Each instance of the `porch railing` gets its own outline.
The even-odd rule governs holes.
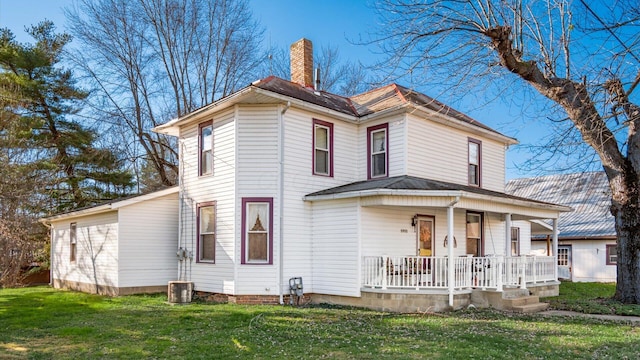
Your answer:
[[[525,288],[527,284],[539,283],[556,280],[555,257],[526,256],[518,257],[509,257],[498,256],[494,257],[453,257],[454,281],[454,289],[462,289],[477,288],[501,290],[504,286]],[[363,287],[387,289],[392,288],[437,289],[447,289],[449,282],[448,274],[449,264],[449,257],[393,256],[366,256],[363,260]]]

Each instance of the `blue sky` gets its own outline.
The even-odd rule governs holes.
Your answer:
[[[332,0],[251,0],[250,3],[255,16],[265,28],[265,44],[287,49],[290,44],[303,37],[312,40],[315,47],[331,45],[339,48],[341,59],[371,64],[376,56],[372,51],[349,42],[367,34],[379,27],[375,13],[368,5],[369,1],[365,0],[356,1]],[[523,120],[522,111],[516,106],[508,107],[502,102],[496,102],[486,106],[479,106],[470,97],[452,105],[463,112],[507,135],[516,138],[523,144],[539,142],[546,128],[544,124]],[[53,21],[61,32],[66,27],[62,7],[72,4],[72,0],[0,0],[0,27],[7,27],[13,31],[19,41],[28,42],[32,40],[23,30],[25,26],[38,23],[46,18]],[[529,155],[523,147],[511,147],[507,154],[507,179],[537,175],[519,171],[516,166],[523,163]],[[435,97],[439,94],[426,94]]]

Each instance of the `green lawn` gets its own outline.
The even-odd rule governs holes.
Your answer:
[[[611,314],[640,316],[640,305],[624,305],[611,299],[615,292],[615,283],[581,283],[563,282],[560,287],[560,296],[546,299],[544,301],[550,302],[553,308],[563,310],[570,310],[584,313],[601,314]]]
[[[357,309],[329,307],[250,306],[198,303],[182,306],[167,305],[165,295],[119,297],[113,298],[54,290],[46,287],[0,290],[0,359],[93,359],[97,358],[246,359],[310,359],[327,358],[350,359],[458,359],[576,359],[587,358],[636,359],[640,353],[640,328],[628,324],[576,318],[545,317],[538,315],[518,315],[487,310],[465,311],[443,314],[393,314]]]

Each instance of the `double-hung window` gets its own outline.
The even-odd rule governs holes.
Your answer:
[[[314,119],[313,122],[313,174],[316,175],[333,176],[333,124],[325,121]]]
[[[520,228],[516,227],[512,227],[511,230],[511,255],[514,256],[519,256],[520,254]]]
[[[612,244],[610,245],[606,245],[606,265],[616,265],[617,263],[617,246],[616,244]]]
[[[209,175],[213,173],[213,125],[211,121],[199,125],[199,175]]]
[[[71,263],[76,261],[77,251],[77,223],[71,223],[70,226],[70,259]]]
[[[383,125],[374,126],[367,129],[368,139],[368,176],[370,179],[384,177],[388,176],[388,124],[381,124]]]
[[[468,139],[468,181],[469,185],[481,187],[481,141],[473,139]]]
[[[216,227],[215,225],[216,221],[215,202],[209,202],[209,203],[198,204],[198,224],[199,222],[198,231],[198,262],[208,262],[215,263],[215,249]]]
[[[273,208],[273,198],[242,198],[242,205],[242,254],[241,264],[273,264],[273,216],[272,212]]]

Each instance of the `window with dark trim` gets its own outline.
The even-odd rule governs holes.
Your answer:
[[[199,125],[199,175],[211,175],[213,172],[213,128],[212,121],[208,121]]]
[[[481,141],[469,138],[468,141],[468,184],[474,186],[481,187],[481,152]]]
[[[74,262],[76,261],[77,251],[77,222],[76,224],[75,222],[70,224],[70,262]]]
[[[388,123],[367,128],[368,164],[368,178],[379,178],[388,176],[388,165],[389,161],[388,152]]]
[[[242,198],[242,223],[241,264],[268,265],[273,264],[273,198]]]
[[[616,265],[617,263],[617,247],[616,243],[611,245],[606,245],[606,264],[609,265]]]
[[[481,213],[467,212],[466,217],[466,253],[474,256],[475,257],[479,257],[483,256],[483,217]]]
[[[320,175],[332,177],[333,175],[333,124],[331,123],[315,119],[313,119],[313,175]]]
[[[215,202],[208,202],[206,203],[198,204],[197,220],[198,224],[197,262],[204,262],[215,263],[216,233],[216,206]]]
[[[511,227],[511,256],[519,256],[520,254],[520,228],[516,227]]]

